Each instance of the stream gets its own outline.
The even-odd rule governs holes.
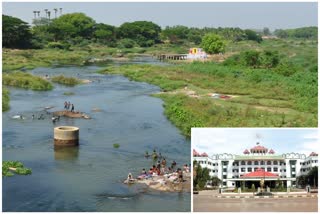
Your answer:
[[[136,177],[143,168],[149,169],[152,165],[153,161],[144,157],[145,150],[151,153],[154,148],[163,155],[170,164],[174,159],[180,167],[190,163],[190,141],[180,134],[179,130],[164,116],[163,100],[149,95],[161,91],[158,87],[145,83],[131,81],[121,75],[103,75],[96,72],[102,67],[94,66],[75,67],[71,66],[47,68],[37,68],[29,72],[41,76],[47,75],[52,76],[61,74],[91,80],[92,83],[79,85],[71,87],[55,84],[53,91],[36,91],[10,88],[10,110],[2,114],[3,118],[2,146],[3,160],[17,160],[23,162],[26,168],[32,168],[32,175],[24,176],[3,177],[2,182],[3,211],[53,211],[86,211],[90,212],[129,211],[167,211],[174,212],[191,210],[191,193],[170,193],[153,191],[144,186],[134,185],[126,185],[122,183],[130,171]],[[80,128],[80,147],[55,150],[53,144],[53,128],[62,125],[76,126]],[[61,117],[59,121],[53,124],[50,116],[42,110],[48,106],[54,106],[49,111],[63,110],[65,100],[74,104],[76,111],[84,112],[91,116],[91,120],[68,118]],[[158,63],[148,59],[141,58],[132,63]],[[23,120],[11,118],[17,114],[21,114],[26,118]],[[37,117],[43,113],[46,119],[38,121]],[[71,92],[75,94],[67,97],[64,92]],[[113,144],[119,144],[120,148],[113,148]],[[92,111],[95,107],[99,112]],[[33,113],[36,119],[31,119]]]

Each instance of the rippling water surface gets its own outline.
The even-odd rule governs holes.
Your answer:
[[[43,76],[47,74],[51,76],[61,74],[92,80],[92,83],[69,87],[58,85],[52,91],[40,92],[10,88],[10,111],[3,113],[3,160],[19,160],[34,172],[29,176],[15,176],[3,179],[3,211],[190,211],[190,193],[167,193],[152,191],[142,186],[136,185],[128,186],[121,183],[131,171],[135,176],[143,168],[149,168],[153,162],[142,157],[147,149],[150,152],[155,148],[168,158],[169,162],[174,160],[180,164],[190,163],[190,141],[185,139],[179,132],[166,118],[163,113],[162,101],[149,95],[159,91],[158,87],[143,83],[130,81],[123,76],[115,75],[102,75],[95,73],[100,67],[92,66],[78,67],[36,68],[31,73]],[[60,125],[71,125],[80,127],[80,147],[55,151],[53,145],[53,128]],[[92,116],[92,120],[62,118],[56,124],[52,123],[49,115],[43,120],[32,119],[31,114],[40,115],[45,106],[55,106],[49,111],[62,110],[64,101],[69,101],[75,105],[75,109],[87,113]],[[16,114],[24,114],[26,120],[19,120],[10,118]],[[76,95],[64,96],[64,92],[72,92]],[[92,108],[100,108],[101,112],[92,112]],[[120,145],[119,149],[112,148],[115,143]]]

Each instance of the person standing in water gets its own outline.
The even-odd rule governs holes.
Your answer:
[[[71,104],[71,112],[74,112],[74,106],[75,105]]]

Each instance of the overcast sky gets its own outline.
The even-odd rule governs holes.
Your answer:
[[[255,146],[259,140],[260,145],[264,146],[269,149],[273,149],[278,154],[288,153],[291,152],[302,153],[308,155],[312,152],[319,152],[319,132],[315,129],[258,129],[236,128],[232,129],[206,128],[192,128],[192,147],[201,153],[206,152],[210,156],[214,154],[226,153],[237,154],[241,155],[245,149],[249,149]]]
[[[261,29],[268,26],[270,29],[287,28],[294,28],[306,26],[317,26],[317,2],[294,3],[290,2],[284,3],[277,2],[259,3],[240,3],[242,2],[235,3],[231,2],[227,3],[212,2],[196,3],[175,3],[171,2],[159,3],[149,3],[145,2],[135,3],[121,3],[103,2],[89,3],[41,2],[5,2],[3,5],[3,14],[17,17],[29,23],[31,23],[34,16],[33,11],[38,9],[44,17],[44,9],[52,10],[51,17],[54,17],[53,8],[63,8],[63,13],[82,12],[99,22],[118,26],[125,22],[129,22],[141,20],[153,21],[162,27],[177,25],[183,25],[191,27],[235,27],[257,29]]]

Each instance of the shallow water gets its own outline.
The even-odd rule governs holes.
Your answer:
[[[3,179],[3,211],[190,211],[190,193],[167,193],[152,191],[143,186],[135,185],[130,186],[122,184],[128,173],[138,174],[142,168],[149,168],[153,162],[144,158],[144,153],[147,149],[150,152],[155,148],[166,157],[168,162],[175,160],[180,165],[190,163],[190,141],[180,134],[179,130],[170,123],[163,114],[163,101],[150,95],[159,91],[158,87],[143,83],[130,81],[123,76],[115,75],[102,75],[95,73],[100,67],[93,66],[78,67],[36,68],[31,73],[43,76],[47,74],[51,76],[61,74],[92,80],[93,83],[69,87],[58,85],[52,91],[40,92],[10,88],[10,111],[3,113],[3,160],[18,160],[23,162],[25,166],[32,169],[32,176],[15,176]],[[80,147],[55,151],[53,145],[53,128],[60,125],[71,125],[80,127]],[[30,115],[35,114],[38,118],[45,106],[56,106],[51,111],[62,110],[64,101],[69,101],[75,105],[75,109],[90,114],[91,120],[63,118],[54,125],[51,121],[51,115],[46,115],[44,120],[32,119]],[[25,115],[26,119],[22,120],[10,118],[17,113]],[[63,92],[74,92],[74,96],[64,96]],[[92,112],[92,108],[99,108],[102,112]],[[120,145],[119,149],[112,148],[115,143]]]

